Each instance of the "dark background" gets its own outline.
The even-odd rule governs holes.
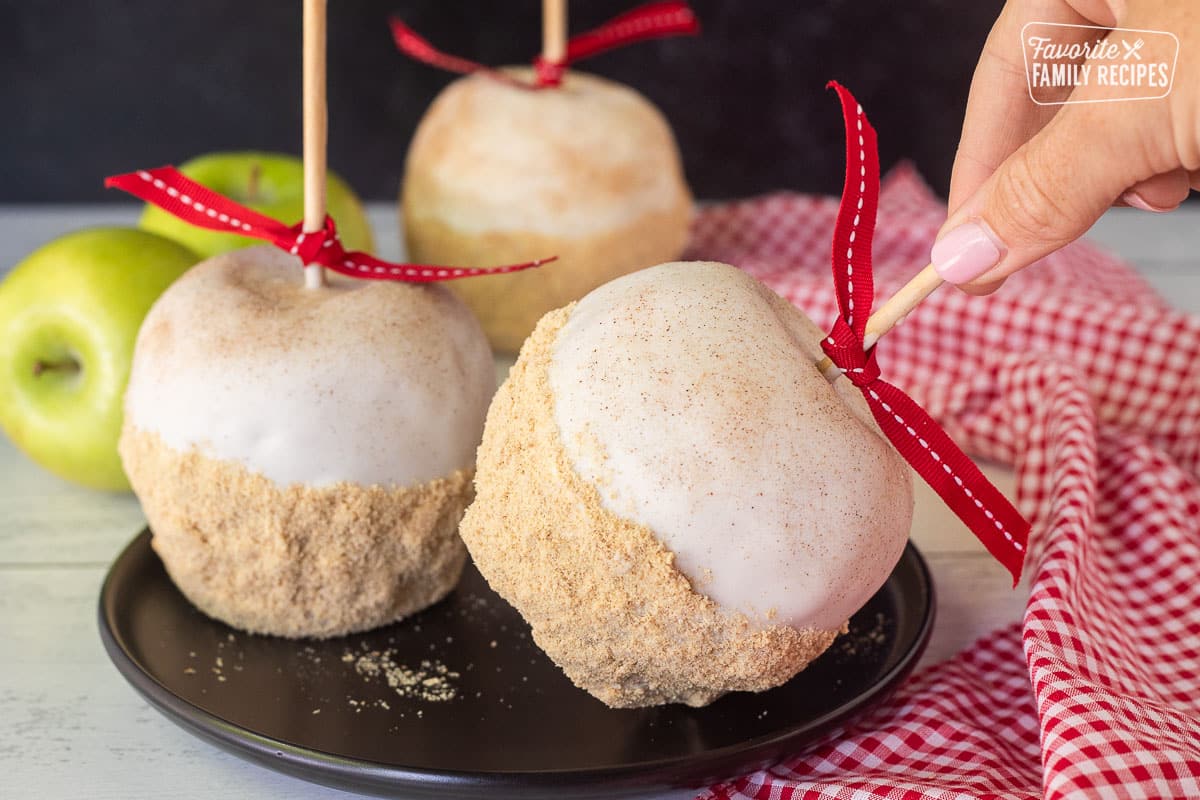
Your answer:
[[[858,95],[879,131],[883,165],[911,158],[939,192],[946,192],[974,62],[1002,2],[974,0],[693,0],[704,29],[702,36],[636,44],[589,60],[581,68],[633,85],[664,110],[676,130],[690,183],[700,199],[730,198],[783,188],[834,193],[840,189],[843,145],[837,106],[823,83],[835,77]],[[0,0],[0,107],[7,111],[0,126],[0,202],[120,200],[100,188],[103,175],[183,160],[206,151],[250,148],[300,152],[300,0],[67,0],[55,2]],[[331,0],[329,11],[330,164],[369,200],[395,198],[408,142],[423,111],[452,75],[409,60],[394,49],[385,21],[394,12],[443,50],[489,64],[528,62],[540,46],[540,0]],[[637,4],[641,0],[575,0],[570,4],[571,28],[577,33]]]

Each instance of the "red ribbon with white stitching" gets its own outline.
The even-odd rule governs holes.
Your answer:
[[[668,0],[664,2],[652,2],[626,12],[591,30],[570,38],[567,44],[565,59],[561,62],[549,62],[540,56],[534,60],[535,80],[533,84],[524,83],[484,65],[439,51],[400,20],[394,17],[390,23],[396,46],[410,57],[441,69],[459,73],[484,72],[500,80],[527,88],[539,89],[559,86],[566,67],[576,62],[614,48],[649,39],[680,35],[696,35],[700,29],[699,22],[686,2]]]
[[[212,230],[262,239],[299,257],[304,264],[319,264],[335,272],[358,278],[422,283],[519,271],[553,261],[554,257],[518,264],[485,268],[457,267],[386,262],[362,251],[345,251],[337,235],[333,219],[326,215],[324,229],[316,232],[303,232],[301,222],[290,226],[252,210],[189,179],[172,166],[108,177],[105,182],[106,187],[117,188],[155,205],[193,225]]]
[[[878,423],[895,448],[971,530],[993,556],[1011,572],[1015,583],[1019,580],[1031,526],[915,400],[881,379],[874,348],[865,352],[862,341],[874,298],[871,255],[879,191],[879,167],[875,132],[852,94],[836,82],[829,82],[841,100],[846,132],[846,177],[832,242],[832,267],[840,315],[822,347],[831,360],[862,393]]]

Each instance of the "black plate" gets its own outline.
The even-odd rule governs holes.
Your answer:
[[[934,589],[924,560],[910,543],[887,583],[851,621],[851,631],[791,682],[763,694],[731,693],[701,710],[678,706],[614,711],[575,687],[532,642],[526,625],[469,564],[456,591],[443,602],[408,620],[364,634],[316,643],[247,635],[202,615],[176,590],[150,546],[150,531],[144,531],[118,556],[101,590],[99,620],[102,640],[117,669],[156,708],[185,729],[243,758],[322,784],[392,797],[611,797],[708,784],[767,765],[799,749],[825,729],[877,701],[911,671],[928,640],[934,616]],[[357,658],[372,651],[390,652],[397,678],[432,677],[435,689],[453,688],[453,699],[436,701],[419,681],[417,696],[389,687],[385,673],[359,672]]]

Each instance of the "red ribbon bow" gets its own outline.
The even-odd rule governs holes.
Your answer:
[[[404,53],[415,59],[439,68],[458,73],[484,72],[500,80],[527,88],[539,89],[559,86],[566,67],[574,63],[611,49],[644,40],[677,35],[696,35],[701,27],[688,3],[677,0],[652,2],[624,13],[593,29],[571,38],[567,44],[565,58],[560,62],[550,62],[539,56],[534,60],[535,82],[531,86],[484,65],[439,51],[400,20],[394,17],[390,23],[396,45]]]
[[[172,166],[158,168],[108,177],[104,186],[120,189],[155,205],[193,225],[212,230],[262,239],[299,257],[304,264],[319,264],[335,272],[358,278],[422,283],[519,271],[553,261],[555,257],[518,264],[487,268],[475,268],[395,263],[384,261],[361,251],[345,251],[337,234],[333,219],[326,214],[323,230],[303,233],[301,223],[289,226],[250,209],[189,179]]]
[[[989,552],[1009,570],[1017,584],[1022,568],[1030,527],[1017,510],[917,403],[892,384],[881,380],[874,349],[864,350],[863,338],[874,297],[872,270],[872,243],[879,193],[879,171],[876,134],[851,92],[832,80],[828,85],[836,91],[842,104],[846,133],[846,177],[832,242],[832,266],[840,315],[821,347],[833,362],[863,394],[877,422],[896,449],[983,543]]]

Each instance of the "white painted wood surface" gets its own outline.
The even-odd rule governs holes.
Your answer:
[[[219,797],[274,798],[331,798],[351,795],[290,778],[242,761],[188,735],[147,706],[106,660],[94,622],[99,588],[109,563],[145,522],[134,497],[91,492],[68,484],[36,468],[0,437],[0,798],[153,798],[164,800]],[[939,596],[938,622],[924,664],[944,659],[1002,623],[1020,619],[1024,592],[1010,589],[1004,571],[989,560],[972,537],[922,485],[913,537],[932,565]],[[1093,238],[1131,259],[1176,306],[1200,314],[1200,208],[1161,217],[1121,208],[1110,213],[1093,231]],[[69,230],[90,225],[131,223],[132,207],[53,207],[0,207],[0,273],[6,270],[34,247]],[[372,207],[371,216],[386,255],[397,257],[397,224],[391,206]],[[987,468],[1002,487],[1012,487],[1012,477],[1005,469]]]

